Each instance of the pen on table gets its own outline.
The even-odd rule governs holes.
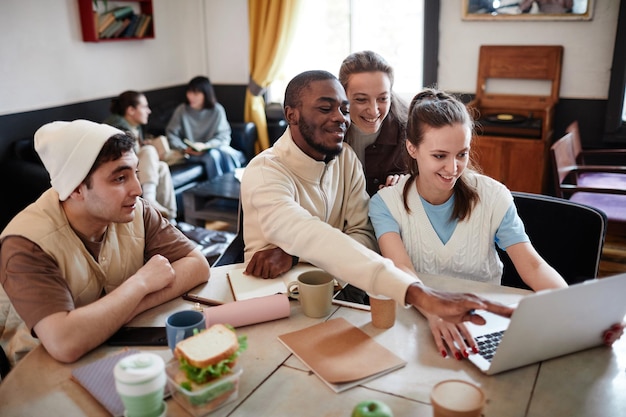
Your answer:
[[[211,306],[218,306],[224,304],[222,301],[205,298],[194,295],[188,294],[187,293],[182,296],[185,300],[196,302],[204,305]]]

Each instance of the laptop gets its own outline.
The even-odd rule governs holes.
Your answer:
[[[521,299],[511,318],[507,319],[485,311],[479,312],[488,322],[482,326],[467,323],[468,329],[479,345],[481,352],[477,354],[470,354],[468,359],[483,372],[490,375],[601,345],[603,341],[603,333],[612,325],[623,321],[626,314],[626,273],[613,276],[590,280],[561,289],[539,291]]]

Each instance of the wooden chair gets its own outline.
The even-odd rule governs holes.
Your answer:
[[[614,160],[618,161],[617,165],[626,168],[626,149],[609,148],[599,149],[583,149],[579,131],[579,126],[577,121],[573,121],[566,129],[566,133],[572,133],[573,137],[573,148],[577,163],[583,165],[594,162],[604,165],[603,163],[599,162],[597,157],[606,157],[613,161]]]
[[[532,244],[540,255],[563,276],[566,281],[571,285],[597,276],[607,228],[607,219],[605,214],[596,208],[559,198],[550,196],[517,192],[512,192],[517,210]],[[504,266],[504,271],[501,283],[508,286],[529,289],[518,274],[512,262],[504,250],[497,249]]]
[[[595,188],[626,189],[626,149],[596,149],[584,150],[581,142],[578,124],[579,122],[575,121],[567,127],[566,132],[572,134],[572,150],[575,161],[578,166],[583,167],[589,171],[579,174],[577,179],[578,185]],[[593,167],[593,171],[589,170]]]
[[[626,235],[626,190],[618,188],[599,187],[581,184],[581,175],[587,173],[601,172],[610,173],[621,173],[622,171],[614,167],[600,166],[582,166],[577,164],[574,152],[573,137],[571,131],[557,141],[551,146],[550,150],[554,174],[555,190],[557,197],[566,199],[600,209],[605,213],[608,219],[608,234]]]

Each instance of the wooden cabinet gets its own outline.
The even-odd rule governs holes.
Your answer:
[[[476,135],[472,144],[472,150],[474,157],[484,174],[496,179],[506,185],[510,190],[537,193],[542,193],[542,188],[545,178],[547,155],[547,147],[542,141],[505,137]]]
[[[155,34],[152,0],[118,0],[106,2],[106,7],[104,0],[78,0],[79,11],[83,42],[100,42],[123,41],[154,38]],[[102,21],[106,14],[121,10],[125,6],[129,6],[133,10],[121,14],[114,19],[121,24],[116,30],[109,33],[104,33],[98,28],[102,29]],[[98,4],[97,11],[94,5],[94,2]]]
[[[554,105],[558,102],[563,48],[559,46],[511,46],[501,45],[493,46],[483,45],[480,49],[479,65],[476,98],[467,106],[478,115],[476,133],[472,143],[472,157],[479,165],[483,173],[490,176],[506,185],[510,190],[535,193],[543,193],[546,188],[548,165],[548,151],[552,141],[553,131]],[[499,79],[520,80],[547,81],[551,84],[547,95],[527,95],[492,93],[487,91],[490,80]]]

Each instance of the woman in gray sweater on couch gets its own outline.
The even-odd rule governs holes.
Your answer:
[[[197,160],[204,164],[207,176],[211,178],[232,171],[242,165],[245,161],[244,154],[230,146],[231,138],[231,129],[223,106],[217,100],[212,86],[209,79],[203,76],[199,76],[192,79],[187,86],[186,95],[186,102],[179,105],[175,110],[166,128],[166,132],[170,146],[173,150],[178,150],[191,160]]]

